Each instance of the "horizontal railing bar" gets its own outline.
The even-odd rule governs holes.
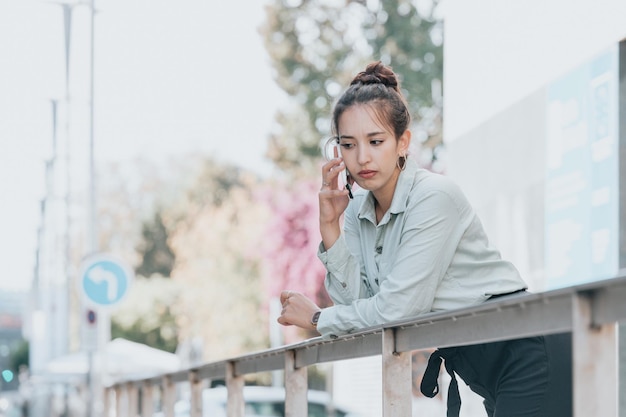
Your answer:
[[[197,375],[198,379],[204,380],[206,379],[210,380],[217,379],[225,379],[226,375],[226,367],[227,361],[218,362],[210,363],[195,368]]]
[[[619,275],[619,277],[607,280],[594,282],[540,293],[520,295],[514,295],[497,299],[473,306],[454,310],[449,310],[425,314],[415,318],[410,318],[386,323],[381,327],[386,328],[412,326],[418,326],[424,324],[431,324],[438,321],[445,321],[454,320],[464,316],[469,316],[502,308],[511,305],[533,303],[536,299],[545,302],[565,296],[570,297],[582,292],[613,291],[619,291],[626,288],[626,276]]]
[[[301,342],[183,370],[167,375],[176,381],[187,380],[189,371],[196,370],[198,379],[225,379],[227,363],[233,363],[236,375],[279,370],[284,370],[285,351],[295,351],[295,367],[304,367],[319,363],[379,355],[382,351],[382,335],[384,329],[395,328],[396,350],[400,352],[423,349],[510,339],[535,335],[557,333],[572,330],[572,305],[574,297],[584,295],[592,300],[592,315],[594,323],[601,324],[626,321],[626,277],[621,270],[621,275],[616,278],[535,294],[517,295],[489,301],[479,305],[462,309],[432,313],[410,320],[397,321],[333,339],[314,338]],[[160,377],[139,380],[135,382],[160,381]],[[116,385],[127,382],[121,380]]]
[[[626,277],[620,276],[609,280],[596,282],[533,294],[516,295],[500,298],[470,307],[461,308],[456,310],[448,310],[425,314],[415,318],[410,318],[386,323],[381,327],[385,328],[411,326],[418,326],[424,324],[431,324],[438,321],[445,321],[454,320],[464,316],[473,315],[494,310],[511,305],[532,303],[538,300],[542,302],[546,302],[563,297],[571,297],[579,293],[596,293],[604,290],[617,291],[621,288],[626,288]]]
[[[320,338],[312,339],[310,344],[296,350],[296,367],[302,367],[309,366],[314,364],[379,355],[382,349],[382,330],[378,329],[365,332],[361,332],[341,337],[334,340],[323,340]]]
[[[173,383],[188,382],[189,378],[189,372],[191,372],[190,368],[185,370],[183,370],[167,374]]]
[[[309,339],[301,342],[270,350],[247,355],[232,360],[235,364],[235,375],[250,373],[280,370],[284,369],[285,352],[294,350],[296,358],[295,364],[298,368],[331,361],[377,355],[381,353],[380,340],[383,331],[379,328],[356,333],[332,340],[325,340],[320,337]]]
[[[156,385],[161,384],[163,377],[163,375],[160,375],[145,379],[137,382],[153,385]]]
[[[156,385],[160,383],[162,380],[163,376],[164,375],[160,374],[159,375],[152,377],[142,379],[138,380],[128,381],[131,383],[135,386],[139,388],[143,388],[146,384],[152,385]]]
[[[228,361],[234,363],[234,368],[235,376],[243,375],[248,373],[265,372],[284,369],[285,353],[286,352],[293,349],[297,346],[302,346],[307,344],[307,341],[292,344],[244,355],[234,358],[229,359]]]
[[[518,299],[519,304],[510,306],[499,306],[494,309],[475,311],[471,314],[460,315],[449,318],[446,322],[441,321],[421,323],[410,326],[396,328],[396,351],[405,352],[427,348],[457,346],[519,338],[571,331],[572,327],[572,296],[564,294],[557,298],[543,299],[538,299],[523,301],[527,296],[523,296]],[[445,332],[441,329],[445,323]]]
[[[236,376],[254,373],[274,371],[280,369],[284,369],[285,359],[284,351],[271,355],[263,355],[242,359],[234,360],[234,372]]]

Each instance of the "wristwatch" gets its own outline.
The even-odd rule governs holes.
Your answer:
[[[313,315],[311,319],[311,323],[315,329],[316,327],[317,329],[317,325],[321,312],[321,310],[317,310]]]

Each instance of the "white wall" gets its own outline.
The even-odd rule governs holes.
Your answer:
[[[613,44],[626,37],[626,0],[443,0],[444,30],[444,138],[447,143],[451,143],[469,130],[478,126],[500,111]]]
[[[443,0],[441,13],[444,19],[444,138],[448,151],[447,173],[458,182],[479,214],[492,243],[499,249],[504,257],[516,265],[533,291],[546,289],[544,250],[544,218],[546,126],[546,86],[578,66],[589,61],[626,37],[626,0]]]

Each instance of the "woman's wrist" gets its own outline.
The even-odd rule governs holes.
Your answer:
[[[330,225],[324,226],[320,225],[320,232],[324,246],[326,250],[330,249],[339,238],[341,234],[341,231],[338,225]]]

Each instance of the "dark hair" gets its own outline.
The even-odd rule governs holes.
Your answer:
[[[388,124],[392,129],[396,138],[400,137],[409,126],[411,118],[406,101],[400,90],[398,78],[391,68],[378,61],[368,64],[366,69],[355,76],[349,87],[340,97],[335,106],[332,117],[332,128],[335,134],[338,134],[338,122],[344,111],[355,104],[364,104],[372,107],[382,122]]]

